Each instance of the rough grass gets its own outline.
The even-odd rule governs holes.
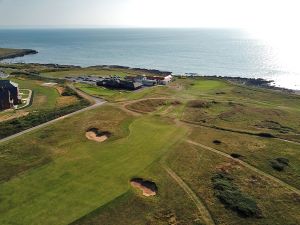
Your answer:
[[[298,197],[296,196],[277,184],[258,175],[236,163],[219,155],[198,147],[185,143],[175,147],[169,154],[167,158],[167,162],[172,169],[181,177],[206,205],[216,223],[224,225],[231,224],[298,224],[300,220],[298,212],[300,210]],[[262,218],[241,217],[235,212],[227,208],[227,210],[215,194],[211,180],[216,173],[226,171],[234,180],[234,185],[245,195],[256,201],[258,207],[261,209]]]
[[[195,141],[229,154],[235,153],[244,156],[240,159],[288,183],[293,186],[300,188],[300,183],[297,175],[300,173],[300,145],[289,143],[274,139],[264,138],[224,131],[203,127],[195,128],[190,137],[191,139]],[[279,158],[285,158],[289,160],[289,166],[286,167],[284,171],[278,172],[271,167],[270,161]],[[219,139],[222,143],[217,145],[212,142]]]
[[[17,178],[1,184],[0,193],[1,204],[0,209],[1,214],[0,219],[1,224],[17,223],[34,224],[67,224],[81,217],[127,192],[129,188],[128,180],[138,172],[143,170],[167,151],[171,145],[184,135],[184,130],[179,130],[173,125],[166,121],[149,117],[139,119],[131,123],[124,123],[130,118],[122,112],[109,106],[69,118],[60,123],[21,137],[10,143],[11,153],[10,160],[15,163],[15,155],[13,151],[15,143],[21,143],[27,153],[31,148],[27,141],[35,142],[39,148],[44,146],[53,154],[51,162],[24,173]],[[104,143],[89,142],[84,135],[87,128],[96,123],[96,127],[109,127],[116,129],[125,126],[125,130],[130,130],[130,134],[126,133],[117,138],[117,136]],[[124,118],[126,120],[120,125],[120,118]],[[3,146],[4,152],[1,154],[6,154],[7,148]],[[3,169],[1,173],[7,173]],[[20,166],[25,165],[21,162]],[[29,153],[28,158],[31,158]]]
[[[153,112],[164,106],[179,105],[181,104],[181,102],[177,100],[169,99],[145,99],[147,100],[142,100],[135,102],[132,103],[126,106],[127,109],[138,112],[142,112],[146,113]]]
[[[233,129],[259,133],[271,133],[271,134],[283,136],[287,134],[299,134],[300,124],[294,122],[300,120],[300,115],[298,112],[287,110],[249,104],[234,103],[230,101],[226,102],[195,100],[193,101],[189,101],[186,108],[182,119],[188,121],[199,123],[211,126],[215,126],[228,129]]]
[[[244,195],[233,183],[234,181],[235,180],[226,173],[220,172],[215,174],[212,178],[213,187],[215,191],[215,194],[219,199],[225,206],[226,207],[236,212],[242,217],[261,217],[261,213],[256,203],[253,199],[249,197]]]

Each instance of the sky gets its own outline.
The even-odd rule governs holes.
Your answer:
[[[0,0],[0,27],[210,27],[260,29],[269,29],[274,30],[279,28],[286,29],[291,29],[298,25],[300,20],[299,5],[299,0]]]

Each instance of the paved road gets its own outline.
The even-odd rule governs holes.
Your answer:
[[[294,187],[275,177],[258,169],[255,167],[241,160],[231,157],[230,155],[218,150],[204,145],[190,140],[185,141],[193,145],[198,146],[202,148],[213,152],[218,154],[235,161],[239,163],[249,169],[263,176],[268,178],[273,181],[279,184],[287,189],[300,195],[300,190]]]
[[[162,166],[165,170],[178,184],[185,192],[195,204],[197,207],[202,219],[204,220],[205,224],[210,225],[215,225],[214,221],[210,213],[207,209],[206,207],[193,191],[190,188],[176,173],[167,166],[166,165],[162,165]]]
[[[106,101],[102,100],[102,99],[90,96],[83,92],[76,89],[71,86],[69,87],[71,88],[77,92],[80,96],[86,99],[92,103],[94,103],[94,104],[85,108],[69,114],[63,116],[47,122],[34,127],[23,131],[19,133],[15,134],[0,140],[0,143],[2,143],[13,139],[22,135],[39,129],[45,127],[62,120],[66,118],[70,117],[83,112],[91,110],[100,106],[106,103]]]

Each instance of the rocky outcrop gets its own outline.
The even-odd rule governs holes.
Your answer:
[[[39,53],[35,50],[29,49],[17,49],[19,50],[15,49],[17,50],[12,50],[12,51],[2,55],[0,55],[0,60],[9,59],[18,57],[22,57],[26,55],[36,54]]]

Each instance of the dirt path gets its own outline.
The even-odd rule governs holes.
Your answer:
[[[299,145],[300,145],[300,142],[298,142],[294,141],[281,138],[276,138],[274,139],[279,140],[285,142],[294,144]]]
[[[291,191],[300,195],[300,190],[288,184],[277,178],[258,169],[243,161],[232,157],[228,154],[210,147],[204,145],[190,140],[185,141],[193,145],[198,146],[202,148],[218,154],[235,161],[239,163],[249,169],[275,182],[279,184],[284,187],[290,191]]]
[[[162,165],[162,166],[164,169],[169,175],[169,176],[173,178],[177,183],[185,192],[189,197],[195,204],[197,207],[202,218],[207,225],[215,225],[215,223],[211,216],[210,212],[208,211],[206,207],[193,191],[190,188],[176,173],[167,166],[166,165]]]

